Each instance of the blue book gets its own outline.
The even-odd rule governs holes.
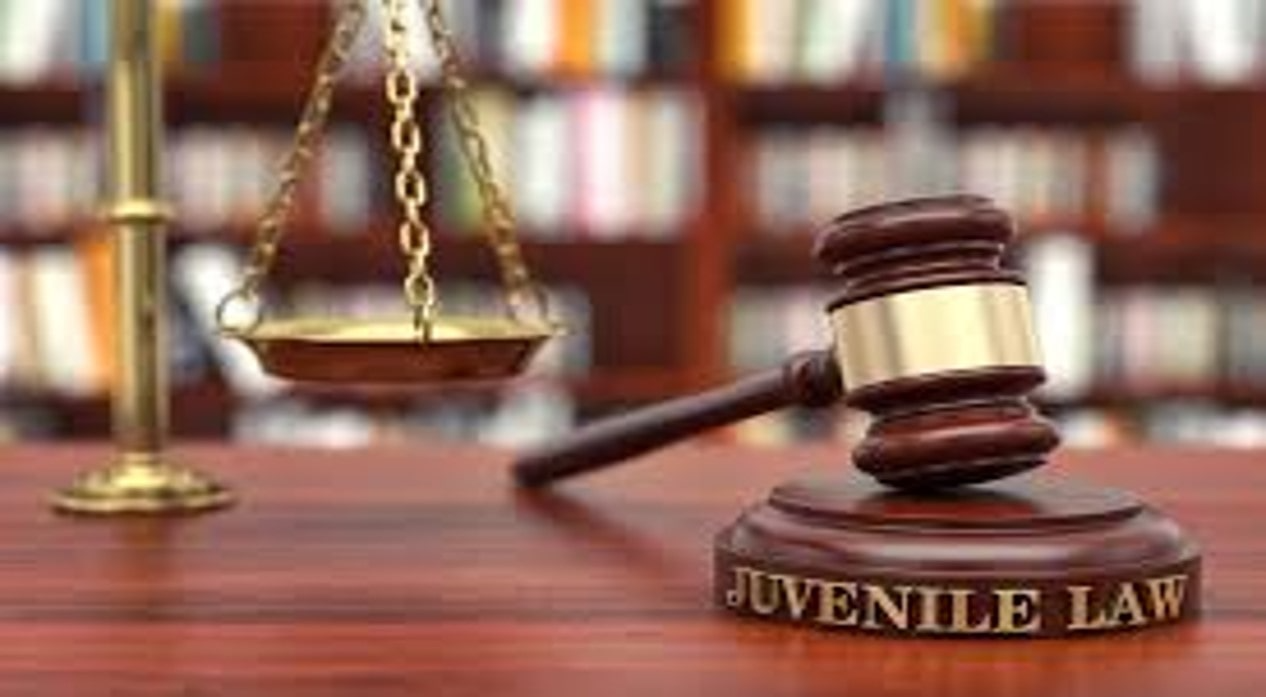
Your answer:
[[[104,72],[109,56],[109,3],[98,0],[79,0],[79,68],[80,76],[99,76]]]

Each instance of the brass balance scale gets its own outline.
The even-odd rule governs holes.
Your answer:
[[[484,209],[486,238],[500,269],[506,311],[504,316],[446,316],[440,312],[437,285],[429,270],[433,236],[424,218],[429,186],[419,166],[425,140],[416,115],[419,87],[410,70],[406,0],[347,0],[337,8],[334,28],[322,55],[297,129],[264,212],[241,281],[218,305],[215,316],[221,334],[249,346],[267,373],[286,379],[335,383],[389,383],[428,384],[509,378],[521,372],[539,347],[562,330],[551,318],[544,291],[534,280],[520,251],[508,198],[494,176],[476,114],[469,100],[458,53],[437,0],[419,0],[438,63],[449,113],[459,135],[460,150],[478,187]],[[89,514],[166,513],[214,509],[233,503],[232,492],[203,473],[172,464],[164,456],[168,417],[164,314],[165,255],[161,229],[171,215],[157,197],[161,111],[152,0],[113,0],[111,11],[111,57],[108,81],[108,118],[111,203],[106,217],[113,223],[119,283],[120,386],[114,397],[115,433],[121,454],[113,464],[84,474],[53,497],[53,505],[61,511]],[[383,3],[386,62],[385,97],[391,107],[390,144],[395,155],[394,194],[402,213],[396,236],[408,264],[402,291],[409,313],[387,319],[328,317],[266,319],[262,291],[281,245],[297,188],[328,118],[337,81],[363,25],[369,1]]]

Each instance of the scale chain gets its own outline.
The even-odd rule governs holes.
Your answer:
[[[518,319],[528,301],[534,306],[539,319],[549,320],[548,297],[531,276],[524,260],[515,232],[516,225],[508,197],[496,177],[490,162],[489,147],[480,127],[477,112],[470,99],[468,83],[462,76],[464,72],[456,42],[443,15],[440,0],[420,0],[431,42],[439,64],[441,77],[448,96],[447,104],[452,121],[458,134],[459,148],[477,186],[484,210],[487,239],[497,260],[505,287],[507,308],[512,318]]]
[[[409,65],[408,36],[404,0],[382,0],[385,15],[384,38],[388,61],[385,83],[387,100],[394,110],[389,132],[390,142],[398,160],[394,183],[394,193],[403,215],[397,233],[400,248],[406,257],[408,270],[403,285],[406,300],[413,312],[415,328],[424,342],[429,341],[438,302],[435,283],[429,272],[429,264],[432,247],[432,233],[424,218],[424,211],[429,195],[427,183],[418,165],[425,144],[416,117],[416,106],[419,89]]]
[[[223,298],[216,310],[216,324],[222,333],[246,333],[258,326],[264,317],[259,291],[275,263],[300,181],[328,120],[335,88],[367,14],[366,0],[348,0],[339,8],[335,29],[320,58],[316,76],[289,150],[282,160],[278,181],[256,226],[256,233],[240,283]],[[429,340],[438,304],[436,284],[429,270],[433,236],[423,214],[429,198],[427,181],[419,165],[425,147],[415,111],[420,91],[409,65],[408,29],[404,0],[381,0],[385,16],[383,38],[388,60],[384,91],[393,111],[389,134],[398,161],[393,190],[403,216],[396,234],[409,268],[403,284],[406,301],[413,311],[415,327],[424,342]],[[493,173],[487,144],[480,129],[477,112],[471,103],[456,44],[442,14],[439,0],[419,0],[440,70],[460,148],[483,203],[487,240],[495,255],[505,287],[506,305],[512,319],[518,320],[525,305],[532,302],[540,320],[549,320],[547,297],[528,270],[515,234],[515,223],[508,197]],[[230,322],[228,314],[237,302],[250,306],[251,317],[243,322]]]
[[[265,206],[264,212],[257,224],[255,236],[241,281],[217,305],[215,318],[218,329],[226,334],[246,332],[261,324],[263,312],[259,296],[261,286],[274,265],[303,173],[312,159],[317,139],[323,131],[328,118],[337,81],[346,64],[366,16],[366,0],[346,0],[339,9],[334,31],[319,60],[316,79],[310,91],[290,147],[280,164],[280,177]],[[251,318],[245,322],[234,324],[227,317],[236,302],[247,303],[251,308]]]

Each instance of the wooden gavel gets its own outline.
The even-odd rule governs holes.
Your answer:
[[[939,489],[993,480],[1038,467],[1059,442],[1055,429],[1034,412],[1027,395],[1044,381],[1023,276],[1001,266],[1002,252],[1013,234],[1011,219],[986,199],[970,195],[915,199],[862,209],[835,218],[819,236],[814,254],[841,283],[826,309],[835,333],[835,348],[793,356],[779,369],[746,378],[734,384],[601,421],[521,457],[514,468],[517,481],[526,486],[538,486],[615,463],[710,429],[788,406],[826,407],[841,401],[874,417],[852,456],[857,467],[889,486],[914,490]]]

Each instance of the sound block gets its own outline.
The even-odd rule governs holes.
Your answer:
[[[889,489],[858,476],[844,475],[798,480],[777,487],[766,501],[750,509],[715,539],[715,602],[743,616],[830,629],[907,636],[1053,637],[1139,629],[1189,620],[1199,614],[1200,556],[1194,543],[1177,524],[1125,492],[1039,477],[1025,477],[948,491],[911,493]]]

